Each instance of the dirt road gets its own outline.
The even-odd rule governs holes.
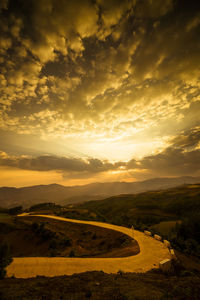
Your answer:
[[[12,276],[13,275],[18,278],[30,278],[38,275],[45,276],[51,276],[70,275],[75,273],[79,273],[87,271],[101,270],[107,273],[116,273],[120,270],[126,272],[145,272],[153,268],[157,268],[160,261],[170,258],[169,250],[163,245],[163,243],[145,235],[141,232],[134,230],[134,239],[136,239],[140,247],[140,253],[136,255],[122,258],[74,258],[52,257],[34,257],[14,258],[12,264],[7,267],[7,275]],[[105,223],[89,221],[84,221],[64,218],[56,216],[44,215],[36,215],[45,218],[51,218],[63,221],[93,225],[119,231],[131,237],[133,237],[132,229]]]

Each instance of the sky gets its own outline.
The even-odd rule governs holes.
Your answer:
[[[79,185],[97,182],[125,181],[130,182],[157,177],[200,176],[200,4],[195,0],[59,0],[1,0],[0,5],[0,186],[23,186],[56,183],[67,185]]]

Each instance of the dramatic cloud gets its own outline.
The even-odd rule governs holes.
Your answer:
[[[138,172],[138,177],[147,172],[148,176],[175,176],[176,174],[197,172],[190,156],[199,156],[200,92],[200,7],[198,1],[176,0],[155,1],[147,0],[70,0],[66,1],[46,0],[3,0],[0,6],[0,150],[5,151],[8,157],[1,158],[1,164],[8,167],[47,172],[57,170],[64,173],[91,174],[91,180],[94,173],[111,173]]]
[[[174,146],[175,147],[183,149],[200,149],[200,128],[199,126],[197,127],[192,129],[185,132],[183,132],[179,135],[172,139],[172,142]]]
[[[52,156],[42,156],[33,158],[29,157],[16,157],[8,156],[6,153],[2,152],[0,154],[0,165],[5,166],[13,167],[26,170],[45,171],[57,170],[60,171],[84,172],[96,173],[97,172],[103,172],[107,171],[111,169],[115,169],[121,165],[120,163],[114,164],[104,161],[97,159],[88,159],[87,161],[82,159],[62,157]]]
[[[186,138],[185,134],[185,140],[180,139],[180,144],[178,138],[174,138],[174,145],[155,155],[146,156],[139,160],[131,159],[130,161],[126,162],[119,161],[119,162],[112,163],[108,161],[103,161],[98,159],[90,158],[86,160],[75,158],[62,157],[46,155],[37,157],[9,156],[4,152],[0,152],[0,166],[12,167],[25,170],[38,171],[56,171],[61,172],[66,177],[66,172],[76,177],[88,177],[88,174],[100,173],[109,171],[128,172],[126,171],[139,172],[146,172],[152,175],[161,176],[199,175],[200,173],[200,149],[196,149],[191,151],[185,151],[180,147],[187,139],[186,145],[199,145],[200,137],[198,136],[197,141],[187,142],[192,140],[191,135]]]
[[[181,149],[167,148],[165,151],[156,155],[149,156],[144,158],[141,162],[141,168],[147,169],[148,170],[155,175],[158,174],[161,176],[171,175],[175,176],[186,175],[198,175],[200,172],[200,167],[199,169],[200,161],[200,150],[194,150],[190,152],[185,152]]]

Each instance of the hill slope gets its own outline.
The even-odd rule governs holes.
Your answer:
[[[122,194],[132,194],[139,193],[152,190],[164,189],[177,186],[185,183],[190,184],[200,182],[200,177],[179,177],[177,178],[157,178],[143,181],[139,182],[132,182],[128,183],[124,182],[96,183],[80,186],[64,186],[56,184],[45,185],[41,185],[21,188],[3,187],[0,188],[0,207],[4,207],[7,208],[19,205],[21,205],[25,208],[29,207],[32,205],[43,202],[54,202],[58,204],[65,204],[81,202],[91,200],[97,200],[105,198],[111,196]]]
[[[75,206],[62,214],[68,217],[99,220],[115,224],[126,226],[134,225],[134,227],[143,230],[148,228],[153,233],[157,233],[170,240],[175,248],[188,254],[191,254],[200,257],[200,184],[193,185],[186,185],[166,190],[154,191],[131,195],[121,195],[98,201],[92,201]],[[87,214],[83,213],[87,210]]]
[[[15,257],[37,257],[56,256],[67,257],[71,256],[82,257],[122,257],[134,255],[140,252],[137,241],[122,233],[116,231],[85,224],[79,224],[68,222],[64,222],[53,219],[47,219],[40,217],[33,216],[27,217],[17,217],[19,218],[1,214],[0,217],[0,239],[1,243],[7,243],[10,247],[11,255]]]

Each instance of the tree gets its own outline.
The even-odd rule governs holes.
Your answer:
[[[9,214],[13,215],[17,215],[23,212],[23,210],[22,206],[17,206],[9,209]]]
[[[69,257],[75,257],[75,253],[74,250],[71,250],[69,254]]]
[[[6,243],[4,244],[0,244],[0,279],[3,279],[6,275],[6,268],[12,261],[13,260],[10,254],[9,247]]]

